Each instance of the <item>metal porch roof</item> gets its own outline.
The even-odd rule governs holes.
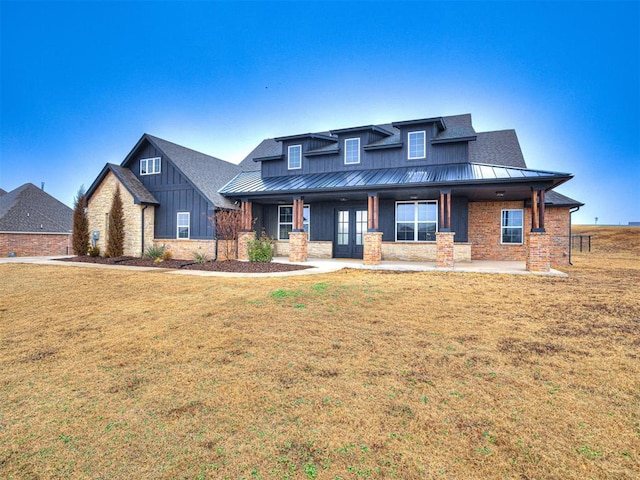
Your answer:
[[[413,186],[443,186],[466,185],[489,183],[520,183],[530,181],[552,180],[553,187],[573,177],[571,174],[565,173],[474,163],[403,167],[384,169],[371,169],[283,176],[262,178],[260,171],[242,172],[219,190],[224,196],[235,196],[261,194],[318,192],[345,189],[387,188]]]

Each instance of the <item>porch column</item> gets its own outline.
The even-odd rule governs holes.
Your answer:
[[[255,233],[252,229],[253,220],[252,217],[252,203],[246,199],[242,199],[241,203],[240,226],[240,231],[238,232],[237,249],[237,257],[239,261],[249,261],[249,243],[255,239]],[[231,240],[223,240],[227,242]]]
[[[307,234],[304,230],[304,202],[303,197],[294,197],[293,204],[293,213],[292,230],[289,234],[289,260],[292,262],[303,262],[307,261]]]
[[[378,232],[379,200],[377,193],[368,193],[367,225],[367,231],[363,233],[363,261],[364,265],[378,265],[381,261],[382,254],[381,250],[382,244],[382,232]]]
[[[531,230],[528,236],[527,241],[528,249],[527,247],[526,270],[534,272],[548,272],[550,269],[550,258],[549,239],[545,229],[545,191],[541,188],[537,187],[532,189],[532,194],[531,207],[532,213]]]
[[[439,221],[439,228],[436,234],[436,266],[439,268],[454,268],[454,238],[455,232],[451,231],[451,189],[445,189],[440,191],[440,199],[439,204],[440,208]]]

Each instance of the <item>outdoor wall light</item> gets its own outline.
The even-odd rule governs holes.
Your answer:
[[[349,199],[345,197],[341,197],[340,196],[339,201],[344,202],[345,202]]]
[[[416,195],[411,195],[409,198],[412,200],[415,200],[419,197]]]
[[[496,191],[496,196],[502,198],[500,197],[504,197],[505,191]]]

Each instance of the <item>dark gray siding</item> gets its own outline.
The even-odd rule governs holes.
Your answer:
[[[371,141],[375,141],[379,138],[368,138],[372,135],[362,133],[354,135],[341,135],[339,141],[336,145],[339,149],[338,153],[322,155],[305,156],[306,152],[316,147],[317,141],[308,140],[283,142],[284,159],[262,162],[262,177],[269,177],[356,170],[442,164],[465,163],[469,161],[468,142],[461,142],[431,145],[430,141],[433,137],[435,127],[431,126],[402,129],[401,137],[404,144],[400,147],[366,151],[364,147]],[[408,160],[408,133],[422,130],[426,131],[426,159]],[[344,165],[344,138],[360,138],[361,155],[359,164]],[[288,149],[289,145],[302,145],[302,169],[288,170]]]
[[[155,227],[154,234],[157,239],[173,239],[177,237],[177,212],[190,212],[190,239],[212,239],[214,234],[213,227],[207,217],[213,214],[212,207],[209,203],[159,151],[149,144],[139,152],[129,166],[131,170],[140,180],[147,189],[159,202],[160,206],[155,208]],[[161,157],[161,174],[140,175],[140,159]]]
[[[350,208],[366,210],[367,206],[365,202],[336,202],[310,203],[310,241],[334,241],[336,211],[341,208]],[[454,238],[455,242],[468,242],[468,200],[463,197],[452,197],[452,229],[456,234]],[[395,242],[395,209],[396,201],[391,199],[381,199],[379,205],[379,229],[383,234],[383,242]],[[258,233],[264,227],[268,235],[276,239],[278,234],[278,205],[264,205],[261,212],[262,217],[255,229]],[[254,206],[254,216],[257,213]]]

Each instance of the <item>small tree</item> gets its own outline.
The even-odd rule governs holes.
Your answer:
[[[124,219],[123,206],[119,186],[117,186],[113,196],[112,205],[109,214],[108,236],[105,256],[110,257],[118,257],[123,255],[124,251],[124,240],[125,236],[124,225]]]
[[[74,200],[73,228],[72,239],[72,248],[75,255],[87,255],[89,247],[90,238],[89,231],[89,224],[87,214],[87,200],[83,185],[81,186]]]
[[[235,258],[236,246],[238,237],[238,233],[240,229],[240,212],[236,210],[217,210],[213,216],[209,218],[215,230],[215,235],[218,240],[223,240],[222,247],[225,259],[230,259]]]

